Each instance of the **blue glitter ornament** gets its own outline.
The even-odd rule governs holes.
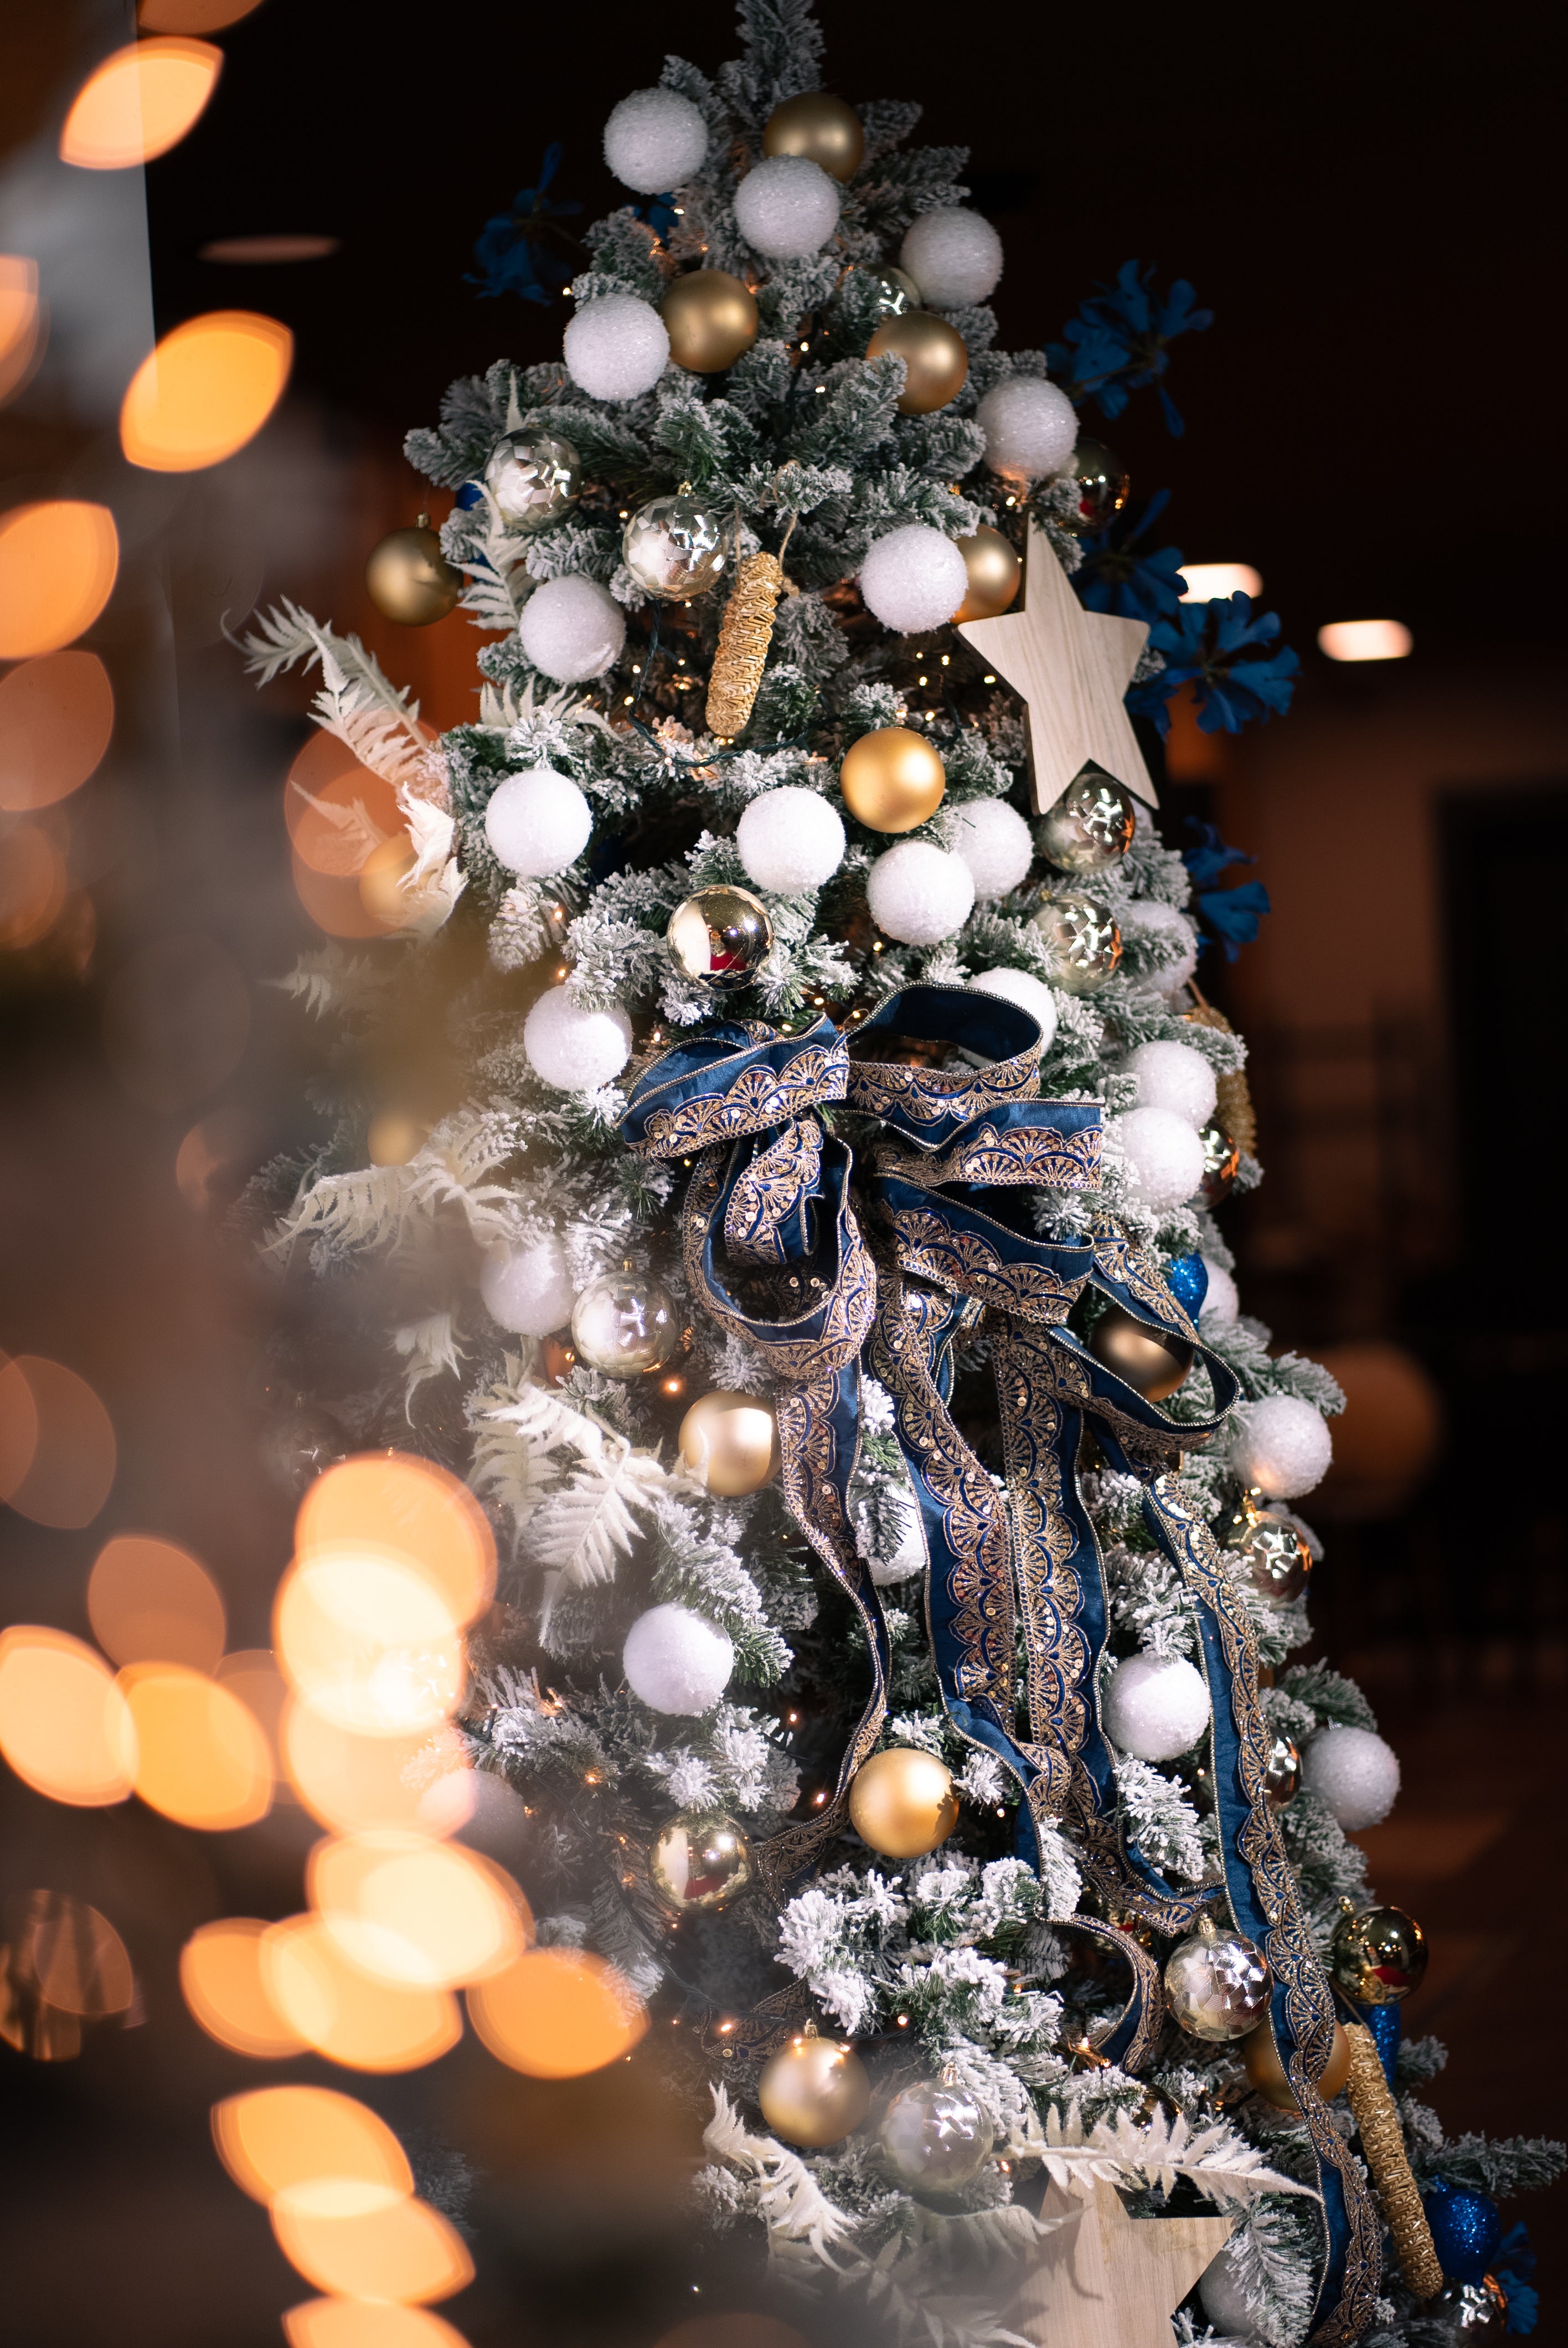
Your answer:
[[[1391,2088],[1395,2083],[1395,2068],[1402,2034],[1401,2006],[1396,2002],[1358,2007],[1358,2015],[1373,2038],[1387,2079]]]
[[[1207,1267],[1200,1253],[1193,1252],[1172,1258],[1165,1269],[1166,1283],[1173,1294],[1193,1321],[1197,1321],[1207,1291],[1209,1277]]]
[[[1496,2203],[1481,2193],[1437,2179],[1423,2198],[1422,2205],[1431,2233],[1434,2249],[1446,2276],[1458,2281],[1478,2281],[1487,2270],[1502,2235],[1502,2219]]]

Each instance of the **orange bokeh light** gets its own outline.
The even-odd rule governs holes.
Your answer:
[[[128,1709],[106,1664],[90,1647],[63,1632],[37,1625],[15,1625],[0,1632],[0,1751],[15,1773],[41,1794],[73,1806],[97,1807],[123,1801],[132,1790],[137,1765],[136,1734]]]
[[[258,1821],[271,1807],[272,1775],[267,1739],[260,1724],[240,1698],[204,1674],[178,1664],[151,1663],[128,1665],[118,1676],[138,1739],[136,1792],[146,1804],[181,1824],[209,1831],[231,1830]]]
[[[646,2033],[648,2014],[631,1984],[614,1967],[589,1952],[553,1947],[528,1951],[506,1972],[466,1991],[469,2014],[482,2041],[503,2064],[534,2077],[574,2077],[598,2069],[627,2054]]]
[[[26,662],[0,680],[0,810],[17,814],[53,805],[79,788],[99,764],[112,737],[115,705],[108,673],[96,654],[67,648]]]
[[[282,1752],[282,1720],[289,1690],[269,1649],[240,1650],[224,1656],[215,1668],[214,1676],[251,1711],[266,1735],[278,1795],[284,1798],[292,1799]]]
[[[194,35],[220,30],[244,18],[260,4],[260,0],[140,0],[138,22],[144,31]]]
[[[531,1918],[521,1891],[501,1868],[470,1851],[409,1830],[385,1829],[320,1842],[309,1856],[306,1893],[350,1961],[366,1972],[396,1984],[455,1987],[489,1978],[515,1962],[531,1939]]]
[[[284,788],[285,824],[297,856],[314,873],[342,879],[355,879],[372,852],[395,835],[407,842],[407,830],[392,785],[358,762],[342,742],[319,729],[293,760]]]
[[[85,2019],[124,2012],[132,2003],[136,1987],[129,1957],[115,1927],[97,1910],[71,1895],[36,1890],[7,1904],[5,1932],[11,1953],[6,1974],[53,2010]]]
[[[451,2324],[427,2309],[343,2299],[317,2299],[286,2312],[281,2320],[289,2348],[469,2348],[466,2339]]]
[[[36,263],[26,256],[0,252],[0,403],[10,396],[27,380],[40,356],[46,335],[46,318],[39,295]]]
[[[306,1491],[296,1518],[295,1554],[302,1561],[319,1553],[377,1553],[410,1565],[436,1586],[454,1622],[466,1625],[484,1608],[494,1593],[497,1566],[494,1537],[483,1511],[466,1484],[432,1462],[399,1453],[358,1455],[327,1469]]]
[[[189,1552],[169,1541],[149,1536],[117,1535],[98,1553],[87,1582],[87,1609],[93,1631],[104,1651],[118,1664],[154,1662],[182,1663],[202,1673],[212,1673],[223,1653],[227,1612],[220,1594],[202,1566]]]
[[[256,1118],[246,1109],[231,1105],[192,1125],[182,1139],[175,1159],[175,1182],[184,1201],[193,1211],[203,1214],[231,1203],[241,1187],[247,1170],[261,1153],[265,1137]]]
[[[413,2175],[401,2144],[387,2124],[358,2099],[333,2090],[307,2085],[261,2088],[229,2097],[213,2106],[210,2124],[217,2150],[232,2180],[250,2197],[266,2205],[279,2193],[321,2178],[354,2179],[401,2198],[413,2192]]]
[[[292,362],[292,336],[286,325],[256,313],[230,311],[207,314],[173,329],[142,362],[125,394],[120,415],[120,442],[128,461],[148,470],[187,471],[219,464],[245,446],[265,424],[285,386]]]
[[[80,1529],[98,1513],[112,1485],[116,1466],[116,1441],[108,1414],[87,1382],[65,1366],[39,1356],[20,1355],[0,1369],[0,1497],[29,1519],[56,1529]],[[23,1450],[29,1422],[34,1432],[30,1447]]]
[[[317,2050],[343,2065],[378,2073],[421,2067],[448,2051],[461,2038],[461,2014],[455,2000],[446,1990],[396,1987],[373,1979],[352,1965],[321,1918],[299,1914],[271,1927],[262,1944],[262,1977],[271,1999],[292,2025]]]
[[[448,1757],[451,1770],[462,1765],[461,1745],[450,1730],[438,1730],[434,1738],[423,1729],[405,1736],[362,1736],[339,1726],[305,1704],[291,1699],[282,1716],[282,1737],[284,1764],[297,1797],[306,1810],[322,1824],[343,1833],[425,1823],[426,1789],[423,1769],[414,1783],[405,1773],[417,1755],[424,1760]]]
[[[41,825],[26,821],[11,827],[5,834],[0,860],[0,947],[15,952],[26,950],[47,935],[63,911],[69,891],[68,865],[59,844]]]
[[[473,2280],[473,2263],[460,2235],[438,2211],[420,2200],[354,2179],[326,2178],[283,2188],[270,2206],[274,2234],[286,2257],[318,2289],[372,2302],[415,2303],[449,2297]]]
[[[223,67],[223,52],[206,42],[179,36],[146,39],[111,53],[91,74],[74,100],[61,134],[59,152],[64,161],[87,170],[112,170],[131,167],[168,151],[184,137],[203,111]]]
[[[232,2050],[257,2059],[281,2059],[304,2051],[307,2044],[273,2006],[261,1974],[261,1943],[269,1925],[259,1920],[235,1917],[200,1926],[182,1949],[179,1961],[180,1985],[189,2011],[209,2035]]]
[[[402,1558],[355,1550],[314,1550],[290,1567],[280,1586],[274,1613],[275,1653],[294,1692],[329,1720],[357,1734],[402,1735],[437,1728],[461,1704],[466,1683],[461,1638],[452,1614],[433,1582]]]
[[[50,500],[15,507],[0,517],[0,660],[24,660],[51,653],[69,644],[93,624],[109,599],[118,572],[118,541],[113,517],[107,507],[84,500]]]

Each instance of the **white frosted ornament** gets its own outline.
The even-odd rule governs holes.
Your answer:
[[[534,666],[559,683],[576,683],[601,675],[615,664],[625,642],[625,614],[606,590],[590,579],[576,574],[542,582],[525,605],[518,624],[518,637],[524,653]]]
[[[1209,2325],[1226,2342],[1243,2343],[1243,2348],[1263,2348],[1263,2336],[1255,2330],[1255,2319],[1246,2299],[1233,2251],[1235,2246],[1227,2243],[1199,2278],[1197,2286],[1204,2314]]]
[[[1106,1733],[1121,1749],[1150,1764],[1171,1760],[1188,1751],[1209,1725],[1210,1703],[1205,1681],[1191,1663],[1181,1657],[1163,1658],[1145,1651],[1122,1661],[1112,1677],[1103,1700],[1102,1712]]]
[[[840,865],[845,847],[845,827],[836,810],[817,793],[798,786],[785,786],[763,793],[750,801],[740,818],[735,842],[747,876],[761,889],[786,894],[818,889]]]
[[[1040,378],[1012,376],[993,386],[978,403],[975,419],[986,436],[986,464],[995,472],[1033,479],[1058,472],[1071,455],[1079,434],[1076,410],[1062,390]]]
[[[1162,1210],[1180,1205],[1198,1189],[1204,1175],[1204,1145],[1189,1120],[1163,1107],[1141,1107],[1110,1119],[1110,1128],[1123,1151],[1130,1174],[1140,1198],[1152,1208]]]
[[[1392,1808],[1400,1787],[1400,1764],[1391,1746],[1373,1731],[1335,1724],[1319,1731],[1308,1740],[1302,1751],[1302,1774],[1305,1786],[1326,1803],[1341,1827],[1348,1833],[1383,1822]]]
[[[860,577],[861,592],[867,609],[886,627],[903,633],[923,633],[949,622],[968,594],[968,580],[963,555],[955,542],[927,524],[907,524],[892,530],[876,541],[864,559]]]
[[[592,397],[613,401],[630,399],[651,390],[661,376],[669,358],[669,335],[662,318],[653,305],[632,295],[610,294],[585,302],[567,325],[563,339],[563,357],[574,383]]]
[[[956,809],[952,851],[964,860],[973,878],[976,899],[984,901],[1003,897],[1022,884],[1033,860],[1035,843],[1028,822],[1003,800],[995,798],[968,802]]]
[[[1119,917],[1124,940],[1153,937],[1175,939],[1179,948],[1177,957],[1140,981],[1169,999],[1186,984],[1195,971],[1197,960],[1197,936],[1192,922],[1177,909],[1158,901],[1134,900],[1125,906]]]
[[[1153,1041],[1137,1047],[1128,1057],[1125,1069],[1138,1079],[1140,1107],[1161,1108],[1178,1116],[1196,1129],[1214,1117],[1217,1096],[1216,1078],[1209,1061],[1193,1047],[1174,1041]]]
[[[1332,1440],[1327,1423],[1313,1404],[1294,1396],[1276,1395],[1250,1405],[1238,1418],[1230,1448],[1234,1469],[1246,1487],[1261,1489],[1267,1498],[1291,1499],[1313,1490],[1327,1472],[1332,1457]]]
[[[480,1275],[480,1293],[487,1311],[500,1328],[538,1338],[564,1326],[569,1318],[576,1295],[559,1241],[552,1233],[536,1241],[498,1251],[487,1258]]]
[[[888,936],[911,945],[935,944],[960,929],[974,906],[975,884],[968,866],[960,858],[925,841],[901,840],[873,861],[867,879],[867,900],[874,921]]]
[[[673,90],[652,87],[631,94],[614,107],[603,129],[603,153],[610,170],[623,185],[646,195],[671,191],[693,176],[705,160],[710,143],[708,127],[698,107]]]
[[[693,1715],[710,1712],[723,1693],[734,1664],[734,1648],[727,1634],[706,1619],[677,1602],[655,1605],[633,1623],[622,1649],[622,1669],[632,1692],[651,1709],[665,1714]]]
[[[537,999],[525,1021],[523,1041],[529,1066],[546,1085],[566,1092],[590,1092],[610,1082],[625,1066],[632,1051],[632,1032],[630,1017],[618,1003],[603,1010],[590,1010],[579,1004],[562,984],[548,989]]]
[[[1059,1014],[1054,994],[1050,985],[1029,972],[1012,967],[1000,967],[979,973],[968,982],[970,990],[989,994],[1017,1004],[1035,1017],[1041,1029],[1041,1050],[1049,1048],[1056,1035]]]
[[[733,202],[736,222],[746,242],[757,252],[772,259],[800,259],[817,252],[836,230],[841,208],[841,191],[830,176],[816,163],[803,156],[776,156],[755,163],[738,185]]]
[[[915,279],[924,304],[938,309],[948,309],[986,301],[1002,274],[1003,249],[996,230],[979,214],[958,208],[943,208],[917,216],[904,237],[899,254],[900,266]]]
[[[500,863],[518,877],[538,879],[558,875],[577,860],[590,838],[593,819],[588,799],[574,781],[546,766],[504,778],[492,796],[486,809],[485,827],[487,842]]]
[[[1235,1281],[1230,1272],[1204,1253],[1202,1258],[1207,1272],[1207,1284],[1199,1321],[1212,1314],[1217,1322],[1234,1323],[1239,1315],[1239,1295]]]
[[[911,1491],[898,1496],[886,1511],[897,1530],[893,1545],[883,1553],[860,1543],[860,1553],[867,1558],[872,1582],[879,1587],[893,1586],[923,1570],[927,1559],[919,1509]]]

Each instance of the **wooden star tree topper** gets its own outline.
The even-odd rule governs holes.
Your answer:
[[[1173,2348],[1173,2312],[1230,2237],[1235,2220],[1231,2216],[1133,2219],[1112,2185],[1097,2181],[1091,2198],[1079,2198],[1053,2180],[1047,2188],[1040,2212],[1042,2219],[1058,2221],[1041,2242],[1027,2280],[1005,2315],[1007,2325],[1041,2348]]]

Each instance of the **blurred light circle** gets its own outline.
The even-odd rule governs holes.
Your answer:
[[[93,624],[108,602],[118,572],[118,540],[112,514],[103,505],[79,500],[53,500],[15,507],[0,516],[0,659],[21,660],[49,654],[69,644]]]
[[[284,819],[297,855],[313,872],[341,879],[357,877],[372,851],[395,834],[407,839],[406,828],[392,785],[356,760],[343,744],[319,729],[292,763],[285,788]]]
[[[1327,623],[1317,632],[1318,648],[1329,658],[1338,662],[1356,663],[1408,657],[1413,648],[1412,632],[1401,622],[1385,619]]]
[[[307,2180],[275,2194],[270,2212],[277,2242],[295,2268],[320,2289],[374,2302],[415,2303],[449,2297],[473,2280],[474,2266],[461,2237],[440,2213],[425,2202],[352,2179]]]
[[[295,1522],[295,1555],[302,1564],[318,1553],[379,1553],[411,1566],[434,1584],[452,1622],[466,1625],[487,1604],[494,1593],[497,1564],[494,1537],[482,1508],[464,1482],[431,1461],[393,1452],[356,1455],[327,1469],[305,1491]]]
[[[232,265],[287,265],[328,257],[341,249],[342,239],[325,234],[276,232],[214,240],[199,248],[198,258],[208,263]]]
[[[36,1451],[39,1430],[38,1408],[26,1376],[8,1357],[0,1355],[0,1500],[5,1500],[22,1482]]]
[[[15,952],[22,952],[46,937],[64,910],[69,891],[68,865],[58,843],[38,824],[25,822],[13,826],[5,834],[0,862],[0,947]]]
[[[254,2090],[229,2097],[213,2106],[211,2123],[215,2146],[231,2178],[250,2197],[267,2205],[278,2193],[322,2178],[354,2179],[399,2196],[412,2194],[414,2179],[403,2146],[387,2124],[365,2105],[342,2092],[316,2086],[292,2085]]]
[[[96,653],[67,648],[26,661],[0,680],[0,810],[24,812],[55,804],[79,788],[100,763],[113,734],[115,704],[108,673]]]
[[[291,857],[291,874],[297,897],[309,918],[328,936],[347,940],[386,936],[392,927],[369,910],[361,896],[358,875],[342,879],[314,871],[295,850]]]
[[[108,170],[129,168],[168,151],[182,139],[202,113],[222,68],[224,53],[211,45],[192,38],[146,38],[110,55],[90,75],[73,102],[61,134],[59,150],[62,160],[84,169]]]
[[[135,1725],[138,1747],[135,1790],[145,1803],[180,1824],[208,1831],[231,1830],[258,1821],[271,1807],[272,1776],[267,1739],[259,1722],[240,1698],[204,1674],[174,1663],[132,1663],[120,1673],[120,1684]]]
[[[249,991],[238,964],[220,943],[199,932],[159,938],[132,957],[110,982],[104,1014],[104,1042],[111,1070],[125,1090],[146,1107],[166,1112],[195,1103],[216,1089],[237,1067],[248,1040],[251,1014]]]
[[[1253,566],[1236,561],[1184,564],[1178,573],[1184,584],[1183,602],[1198,602],[1226,599],[1237,592],[1255,599],[1262,592],[1263,579]]]
[[[183,1200],[194,1212],[204,1213],[233,1201],[246,1171],[260,1153],[263,1138],[260,1125],[248,1110],[231,1106],[195,1124],[183,1138],[175,1159],[175,1180]]]
[[[163,338],[138,368],[125,394],[120,415],[120,438],[127,460],[144,469],[167,471],[200,469],[221,462],[249,442],[266,422],[287,384],[292,358],[292,336],[286,326],[258,313],[215,312],[186,322]]]
[[[406,1735],[361,1735],[340,1726],[306,1704],[291,1698],[284,1712],[282,1731],[284,1765],[296,1795],[307,1812],[323,1825],[345,1834],[374,1828],[426,1825],[424,1772],[412,1783],[409,1766],[417,1755],[425,1763],[449,1749],[449,1770],[458,1771],[463,1751],[454,1733],[443,1727],[433,1735],[423,1728]]]
[[[107,1412],[87,1383],[64,1365],[39,1356],[21,1354],[0,1369],[0,1470],[15,1460],[30,1418],[35,1434],[19,1478],[14,1482],[0,1473],[0,1497],[30,1520],[56,1529],[77,1529],[91,1522],[106,1501],[116,1473],[117,1455],[113,1427]]]
[[[5,1927],[11,1952],[8,1973],[53,2009],[82,2018],[95,2018],[126,2011],[133,2003],[135,1982],[129,1957],[116,1928],[97,1910],[69,1895],[49,1890],[34,1890],[6,1902]]]
[[[476,1854],[411,1830],[381,1829],[317,1844],[307,1865],[307,1894],[351,1962],[367,1972],[397,1984],[454,1987],[492,1977],[518,1960],[531,1936],[531,1919],[520,1890],[500,1868]]]
[[[200,2026],[218,2043],[255,2059],[280,2059],[303,2052],[308,2043],[283,2019],[267,1992],[261,1971],[261,1944],[269,1926],[261,1920],[233,1917],[201,1926],[179,1952],[179,1980],[186,2004]]]
[[[466,2339],[452,2325],[428,2309],[367,2302],[356,2300],[321,2298],[286,2312],[281,2320],[289,2348],[469,2348]]]
[[[612,1966],[590,1952],[552,1947],[528,1951],[502,1974],[467,1990],[468,2013],[480,2037],[493,2054],[508,2066],[533,2076],[553,2078],[578,2076],[600,2068],[627,2054],[647,2032],[648,2013],[629,1981]]]
[[[446,1990],[394,1986],[366,1975],[350,1962],[321,1918],[301,1914],[270,1927],[262,1944],[262,1977],[270,1996],[291,2024],[318,2051],[343,2065],[379,2073],[419,2068],[448,2051],[462,2036],[461,2013]]]
[[[221,29],[244,18],[260,4],[260,0],[140,0],[138,22],[144,32],[197,35]]]
[[[143,1662],[178,1663],[205,1673],[214,1671],[223,1653],[227,1614],[221,1595],[203,1567],[188,1551],[169,1541],[150,1536],[118,1535],[108,1540],[94,1563],[87,1584],[87,1609],[93,1631],[104,1651],[119,1665]]]
[[[291,1567],[280,1585],[274,1613],[275,1652],[294,1692],[329,1720],[357,1734],[403,1735],[417,1730],[434,1730],[458,1707],[467,1685],[461,1638],[450,1611],[430,1580],[403,1560],[358,1550],[313,1552]]]
[[[46,340],[46,314],[38,295],[38,274],[36,262],[26,256],[0,252],[0,403],[20,389],[32,374]]]
[[[41,1794],[73,1806],[96,1807],[124,1801],[132,1791],[137,1764],[136,1735],[128,1708],[104,1661],[90,1648],[65,1633],[41,1626],[17,1624],[0,1632],[0,1751],[17,1776]]]
[[[279,1794],[292,1795],[282,1755],[282,1719],[288,1698],[288,1688],[269,1649],[238,1650],[223,1656],[214,1668],[214,1677],[248,1707],[261,1727],[266,1737]]]
[[[366,1146],[369,1161],[374,1166],[403,1165],[412,1160],[429,1136],[430,1127],[401,1110],[391,1109],[381,1112],[372,1118],[367,1128]]]

